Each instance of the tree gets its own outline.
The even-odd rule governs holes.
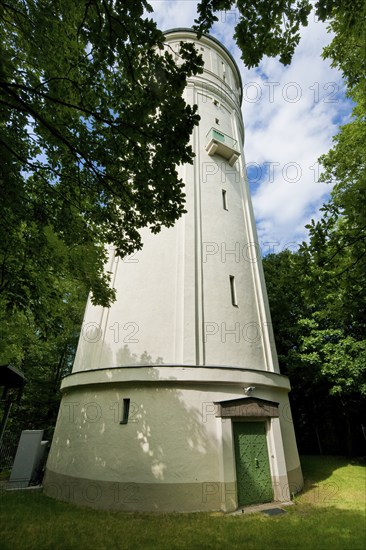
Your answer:
[[[313,6],[311,0],[273,0],[269,2],[265,0],[201,0],[198,7],[199,18],[195,21],[198,35],[209,31],[213,24],[218,18],[214,13],[223,10],[228,11],[235,6],[239,16],[239,21],[236,26],[234,37],[242,53],[242,58],[245,64],[249,68],[259,65],[264,55],[272,57],[279,56],[280,62],[286,65],[290,63],[300,39],[300,27],[307,26],[309,16]],[[362,14],[365,8],[363,0],[357,0],[353,3],[346,0],[318,0],[315,4],[315,15],[320,21],[332,20],[335,32],[347,32],[355,26],[359,28],[363,25]],[[342,54],[344,43],[347,39],[346,34],[342,34],[345,38],[333,43],[332,51]],[[340,21],[337,25],[335,18],[339,16]],[[355,58],[358,54],[353,54]]]
[[[366,187],[366,162],[364,148],[366,137],[366,102],[361,90],[365,84],[361,81],[352,88],[352,96],[358,100],[352,121],[341,128],[334,141],[334,147],[320,159],[325,169],[321,179],[335,182],[329,202],[322,207],[323,215],[321,219],[308,225],[309,243],[303,243],[301,252],[308,260],[312,288],[318,295],[318,308],[313,314],[302,341],[303,350],[318,368],[318,374],[328,380],[329,394],[336,398],[345,420],[348,446],[348,452],[352,453],[352,420],[360,421],[360,410],[364,410],[366,397]]]
[[[357,0],[351,3],[344,1],[337,2],[336,6],[329,23],[329,30],[335,34],[329,45],[324,48],[323,57],[330,59],[333,67],[336,67],[341,70],[346,81],[349,91],[353,90],[355,86],[360,85],[365,88],[366,62],[365,52],[366,38],[364,28],[364,24],[366,13],[366,5],[364,0]]]
[[[14,406],[10,426],[13,430],[19,427],[23,429],[45,429],[48,433],[47,438],[51,435],[56,419],[61,397],[60,386],[62,378],[70,373],[76,351],[85,304],[85,294],[78,297],[75,291],[70,293],[70,301],[64,303],[62,308],[53,313],[47,328],[47,333],[40,333],[39,328],[29,315],[26,336],[22,335],[21,341],[23,355],[20,366],[27,380],[21,401]]]
[[[198,7],[199,18],[195,21],[199,36],[204,32],[208,32],[214,22],[219,19],[213,13],[222,10],[229,11],[234,5],[241,16],[235,28],[234,38],[242,52],[242,58],[245,64],[249,68],[259,65],[264,55],[273,56],[279,55],[282,63],[289,64],[300,38],[299,30],[301,26],[305,26],[312,7],[308,0],[277,0],[270,2],[263,0],[255,0],[251,2],[227,0],[201,0]]]
[[[348,293],[344,285],[348,279],[330,278],[325,285],[324,279],[319,279],[320,272],[313,254],[304,246],[297,254],[287,251],[266,256],[263,261],[273,325],[281,372],[290,378],[292,389],[290,396],[300,452],[350,453],[363,453],[362,423],[366,421],[361,412],[366,405],[366,350],[365,331],[359,332],[362,313],[357,322],[350,323]]]
[[[8,426],[11,431],[17,432],[21,429],[43,428],[48,430],[54,424],[60,398],[59,389],[61,378],[71,371],[87,296],[89,290],[86,279],[75,277],[69,269],[69,251],[67,246],[52,233],[47,232],[48,239],[46,248],[41,246],[36,258],[29,257],[25,242],[20,239],[18,245],[22,245],[21,251],[17,250],[8,260],[8,264],[12,263],[14,269],[18,267],[21,271],[18,275],[19,290],[24,301],[21,307],[11,306],[8,297],[14,286],[7,288],[7,293],[0,294],[0,365],[10,365],[20,368],[23,372],[27,381],[20,404],[13,405],[12,414]],[[24,266],[17,262],[24,253]],[[57,272],[49,268],[58,265]],[[47,256],[42,255],[47,249]],[[42,270],[37,270],[40,265]]]
[[[335,182],[330,199],[322,208],[323,215],[321,219],[308,225],[309,239],[294,256],[287,253],[265,259],[264,264],[268,281],[268,289],[276,339],[282,371],[290,376],[293,387],[294,414],[300,428],[299,433],[306,434],[307,444],[313,450],[310,433],[315,428],[318,448],[330,452],[364,452],[361,426],[366,420],[361,414],[366,404],[366,241],[366,165],[364,147],[366,140],[366,97],[360,92],[365,83],[360,79],[351,89],[350,93],[358,102],[354,109],[354,118],[342,128],[334,140],[335,146],[320,159],[325,169],[321,177],[324,181]]]
[[[187,76],[200,69],[201,61],[191,44],[180,45],[181,64],[176,64],[171,53],[163,48],[164,36],[153,21],[143,15],[143,10],[152,11],[146,1],[98,0],[28,1],[10,0],[0,3],[0,31],[2,47],[0,61],[0,152],[2,160],[1,191],[3,200],[1,222],[1,292],[6,293],[10,304],[24,307],[24,293],[33,295],[32,273],[42,270],[38,257],[32,267],[23,266],[27,274],[17,281],[17,264],[24,261],[15,251],[18,243],[27,247],[32,256],[47,255],[47,241],[52,233],[73,250],[74,258],[70,261],[80,267],[86,249],[88,264],[84,263],[82,275],[87,277],[95,302],[106,305],[115,297],[109,286],[109,276],[102,271],[106,253],[104,246],[112,243],[121,257],[142,247],[139,229],[148,225],[153,233],[173,224],[184,211],[183,183],[178,176],[176,166],[181,163],[192,162],[193,154],[188,142],[193,128],[199,119],[195,108],[186,104],[182,98]]]

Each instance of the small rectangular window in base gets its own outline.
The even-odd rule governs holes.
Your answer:
[[[129,413],[130,404],[130,400],[129,398],[125,398],[124,400],[123,398],[123,414],[122,419],[120,422],[120,424],[126,424],[128,423]]]
[[[228,210],[227,203],[227,194],[226,190],[222,189],[222,198],[223,206],[224,210]]]
[[[232,304],[233,306],[238,307],[236,290],[235,281],[235,277],[231,275],[229,276],[230,280],[230,287]]]

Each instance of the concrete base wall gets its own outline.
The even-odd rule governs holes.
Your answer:
[[[105,481],[71,477],[53,472],[47,468],[44,484],[44,491],[47,496],[79,505],[101,509],[121,511],[164,512],[218,511],[222,509],[222,499],[231,498],[233,503],[229,510],[235,509],[236,488],[234,483],[225,485],[216,481],[200,483],[129,483]]]
[[[78,373],[67,378],[62,385],[64,393],[49,457],[44,482],[45,492],[50,496],[84,505],[107,509],[153,511],[197,511],[218,510],[231,511],[237,509],[236,471],[231,419],[218,417],[216,402],[244,397],[243,387],[254,386],[257,398],[279,403],[279,418],[258,419],[266,422],[268,452],[275,500],[286,501],[293,490],[289,486],[287,464],[291,464],[291,483],[301,484],[301,471],[293,431],[287,429],[288,383],[287,378],[273,373],[258,373],[248,370],[228,371],[224,368],[202,369],[206,377],[206,382],[193,380],[195,368],[178,367],[160,367],[155,369],[147,368],[119,369],[111,375],[106,371]],[[130,399],[129,423],[121,424],[124,399]],[[180,380],[172,378],[172,372],[181,373]],[[230,380],[230,384],[222,381],[223,375]],[[283,432],[290,440],[283,442]],[[254,420],[250,416],[239,421]],[[120,381],[123,373],[126,382]]]

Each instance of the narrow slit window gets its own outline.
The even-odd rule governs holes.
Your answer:
[[[233,306],[238,307],[237,298],[235,281],[235,277],[231,275],[229,276],[230,280],[230,287],[232,304]]]
[[[215,122],[218,126],[220,123],[218,118],[215,118]]]
[[[129,398],[125,398],[124,400],[123,398],[123,412],[122,419],[120,422],[120,424],[126,424],[128,423],[130,404],[130,400]]]
[[[227,194],[226,190],[222,189],[222,198],[223,208],[224,210],[228,210],[227,203]]]

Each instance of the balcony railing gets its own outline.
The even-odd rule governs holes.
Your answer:
[[[228,160],[229,163],[232,167],[240,155],[240,153],[237,140],[212,127],[207,134],[206,137],[208,141],[206,146],[206,150],[210,156],[217,154]]]

